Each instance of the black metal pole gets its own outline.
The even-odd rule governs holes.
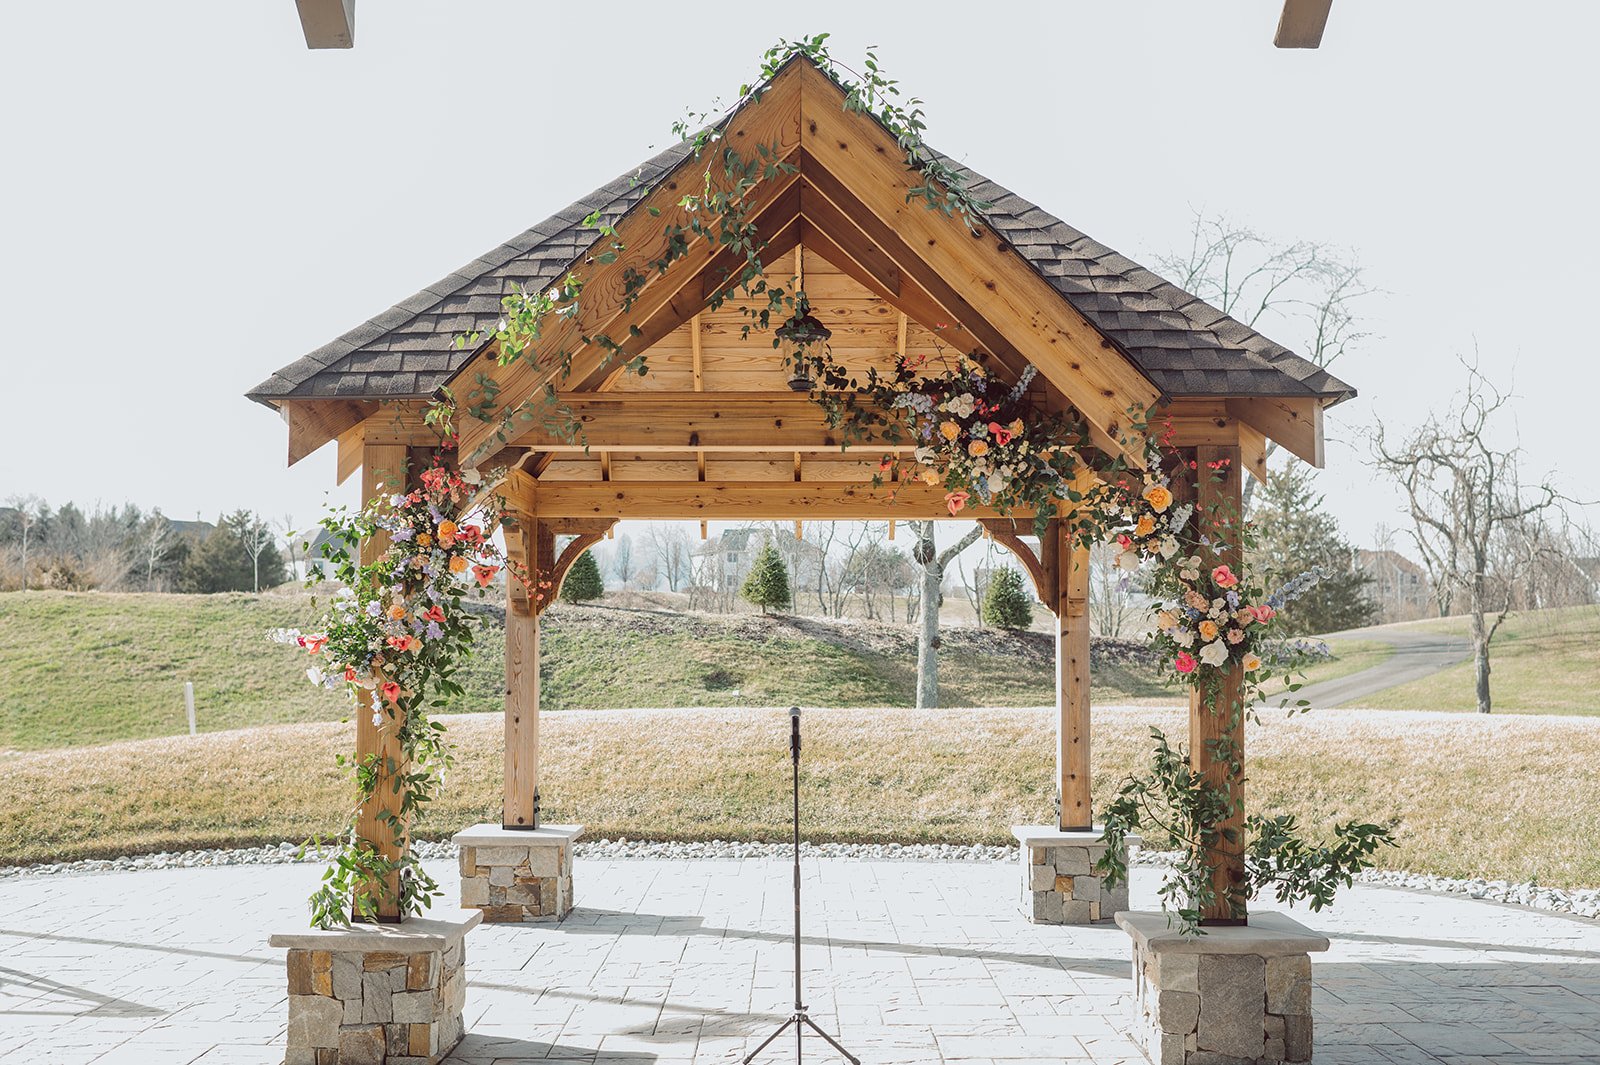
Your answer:
[[[853,1065],[860,1065],[859,1059],[847,1051],[831,1036],[810,1019],[803,1001],[802,980],[802,958],[800,836],[799,769],[801,744],[799,707],[791,707],[791,722],[792,788],[793,804],[793,877],[794,927],[794,982],[795,1004],[793,1015],[742,1060],[747,1065],[791,1025],[796,1029],[796,1065],[801,1061],[804,1028],[809,1027]]]

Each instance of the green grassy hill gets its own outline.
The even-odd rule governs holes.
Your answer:
[[[208,732],[259,725],[340,719],[347,711],[342,695],[317,690],[304,680],[305,656],[264,639],[267,629],[309,625],[316,611],[304,593],[218,596],[21,592],[0,594],[0,749],[43,749],[179,734],[186,731],[182,684],[194,682],[200,730]],[[676,614],[666,612],[557,605],[542,624],[543,705],[550,709],[807,705],[904,706],[914,703],[915,644],[911,628],[783,616]],[[946,706],[1038,706],[1054,701],[1053,644],[1049,635],[958,628],[945,631],[941,678]],[[504,704],[501,618],[491,610],[481,637],[482,652],[465,669],[466,696],[455,709],[461,712],[497,710]],[[1097,700],[1172,697],[1152,681],[1129,646],[1100,645],[1094,665]]]
[[[1600,715],[1600,605],[1525,612],[1507,617],[1490,646],[1491,694],[1495,712]],[[1363,698],[1361,705],[1374,708],[1476,711],[1475,663],[1470,659],[1431,676]],[[1408,623],[1404,627],[1470,638],[1470,618],[1460,616]]]

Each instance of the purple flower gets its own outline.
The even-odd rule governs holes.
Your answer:
[[[440,625],[436,622],[431,621],[427,623],[425,635],[428,640],[436,640],[442,637],[443,631]]]

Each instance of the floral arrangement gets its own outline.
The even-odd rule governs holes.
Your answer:
[[[404,845],[411,827],[437,794],[451,760],[441,724],[429,719],[429,710],[462,693],[452,673],[470,649],[477,619],[463,608],[468,596],[482,597],[506,564],[490,538],[501,520],[494,500],[479,504],[475,487],[459,474],[436,465],[420,473],[416,489],[379,498],[357,515],[338,510],[321,523],[332,536],[323,552],[332,572],[313,570],[308,585],[333,580],[341,584],[315,631],[276,630],[270,638],[302,649],[311,658],[307,678],[320,687],[343,690],[360,713],[370,713],[374,727],[394,724],[402,755],[401,766],[338,759],[355,774],[358,800],[322,884],[310,900],[314,925],[349,924],[349,905],[353,897],[359,918],[373,919],[380,896],[397,880],[402,917],[429,905],[440,890]],[[404,857],[395,864],[357,831],[358,812],[398,773],[400,808],[388,821]],[[374,535],[387,535],[388,547],[376,561],[361,566],[353,546]]]
[[[1150,639],[1160,654],[1169,684],[1198,689],[1206,712],[1227,716],[1231,727],[1254,715],[1269,680],[1280,676],[1290,694],[1298,689],[1297,672],[1312,655],[1304,646],[1272,636],[1272,625],[1283,605],[1304,593],[1320,576],[1311,570],[1269,594],[1246,568],[1220,561],[1235,549],[1242,555],[1251,540],[1251,527],[1237,514],[1199,512],[1185,500],[1197,497],[1196,485],[1175,486],[1173,475],[1225,476],[1226,460],[1205,467],[1156,446],[1143,478],[1121,477],[1107,484],[1094,502],[1110,529],[1116,567],[1140,575],[1152,596]],[[1185,850],[1161,889],[1164,907],[1175,910],[1184,934],[1199,934],[1203,913],[1218,901],[1210,866],[1224,841],[1225,825],[1241,807],[1232,785],[1241,772],[1242,754],[1226,741],[1210,741],[1209,759],[1230,767],[1221,787],[1193,768],[1190,753],[1152,727],[1154,747],[1150,772],[1126,777],[1102,818],[1109,847],[1098,868],[1111,884],[1127,877],[1121,842],[1138,831],[1159,831]],[[1331,842],[1320,846],[1301,839],[1293,815],[1251,816],[1243,820],[1244,883],[1228,903],[1237,906],[1270,887],[1285,902],[1306,900],[1314,911],[1330,904],[1338,886],[1349,884],[1380,846],[1394,843],[1387,829],[1351,821],[1333,826]],[[1303,699],[1290,706],[1287,696],[1281,705],[1293,711],[1307,707]]]
[[[899,358],[888,375],[872,370],[864,382],[852,379],[826,356],[812,356],[808,372],[817,373],[829,390],[813,393],[834,427],[845,427],[849,437],[915,445],[911,462],[885,457],[876,481],[899,468],[901,474],[944,489],[944,502],[953,517],[974,501],[1001,510],[1032,509],[1041,524],[1055,514],[1063,501],[1080,502],[1084,497],[1074,483],[1083,469],[1089,435],[1085,424],[1071,417],[1039,411],[1026,396],[1037,372],[1030,364],[1013,386],[996,377],[973,360],[962,356],[954,367],[930,374],[926,357]]]

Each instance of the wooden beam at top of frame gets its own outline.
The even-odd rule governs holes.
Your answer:
[[[348,49],[354,46],[354,0],[296,0],[300,20],[307,47],[314,50],[323,49]]]
[[[726,452],[839,450],[845,441],[841,432],[828,426],[823,411],[810,396],[786,392],[610,392],[568,394],[562,399],[582,428],[577,440],[565,440],[541,424],[531,423],[512,439],[514,444],[543,452],[626,451],[648,452],[721,451]],[[912,445],[880,445],[862,441],[852,446],[871,450],[874,456],[883,450],[909,450]]]
[[[1314,467],[1323,468],[1325,461],[1325,446],[1322,402],[1316,398],[1251,397],[1226,399],[1226,410],[1235,417],[1245,422]]]
[[[791,520],[800,515],[806,520],[955,519],[960,520],[1000,516],[993,508],[972,505],[951,516],[941,487],[909,482],[879,487],[861,483],[791,482],[533,482],[529,479],[501,487],[511,510],[534,507],[541,518],[596,517],[648,520]],[[1011,516],[1031,519],[1032,514],[1018,511]]]
[[[1333,0],[1284,0],[1274,39],[1275,46],[1284,49],[1315,49],[1320,46]]]
[[[533,355],[502,367],[494,353],[486,351],[467,361],[454,380],[474,381],[480,372],[495,381],[498,402],[511,410],[538,393],[562,372],[556,352],[577,352],[583,336],[616,334],[629,272],[643,269],[666,253],[671,227],[689,221],[683,194],[701,186],[697,171],[712,175],[714,185],[728,180],[711,160],[724,144],[748,159],[758,158],[757,145],[775,147],[779,159],[788,159],[800,142],[800,81],[778,77],[762,96],[745,104],[726,122],[722,141],[701,159],[686,158],[617,222],[617,238],[627,250],[610,263],[590,261],[579,267],[584,275],[584,288],[578,314],[551,322]],[[705,240],[696,240],[664,275],[653,276],[638,293],[632,313],[645,318],[698,276],[701,269],[722,249]],[[460,426],[461,461],[472,466],[509,426],[503,412],[486,421],[463,417]],[[759,181],[746,197],[749,209],[756,212],[787,189],[796,175],[790,174]],[[585,366],[574,365],[570,377],[581,380],[604,360],[600,352],[584,354]],[[469,403],[473,398],[470,392],[461,397]]]
[[[1011,248],[1004,238],[984,227],[968,231],[960,220],[918,203],[913,188],[921,179],[907,171],[903,155],[888,132],[871,117],[843,108],[843,91],[811,63],[793,66],[801,85],[803,160],[808,182],[814,181],[813,162],[835,177],[969,304],[982,304],[982,314],[1085,416],[1101,447],[1124,454],[1134,464],[1144,463],[1143,443],[1127,424],[1129,408],[1147,409],[1160,393],[1113,345]]]

